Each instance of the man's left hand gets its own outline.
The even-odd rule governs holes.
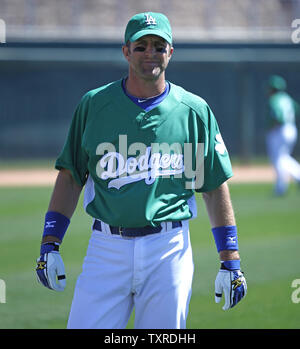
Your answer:
[[[222,295],[224,292],[225,303],[222,309],[227,310],[233,307],[245,297],[247,292],[247,287],[246,280],[243,273],[239,270],[233,270],[223,269],[222,266],[217,275],[215,282],[215,302],[218,303],[221,301]]]

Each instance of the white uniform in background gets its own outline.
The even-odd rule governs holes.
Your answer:
[[[295,101],[285,92],[276,88],[274,89],[269,101],[269,113],[270,127],[266,139],[267,151],[271,162],[274,167],[276,175],[275,192],[278,195],[282,195],[286,193],[291,178],[300,183],[300,163],[294,158],[291,155],[297,140],[297,130],[295,122],[296,108]]]

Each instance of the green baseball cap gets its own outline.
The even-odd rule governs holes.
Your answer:
[[[133,16],[129,21],[126,28],[125,33],[125,44],[128,40],[133,42],[146,35],[156,35],[161,37],[166,40],[170,44],[172,44],[172,32],[170,24],[168,18],[164,14],[160,13],[148,12],[140,13]]]
[[[274,89],[282,91],[286,89],[287,85],[285,79],[278,75],[271,75],[269,79],[269,86]]]

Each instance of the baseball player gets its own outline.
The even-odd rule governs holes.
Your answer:
[[[230,160],[216,120],[210,108],[203,99],[166,80],[165,72],[173,53],[171,28],[167,17],[161,13],[138,13],[130,19],[126,27],[123,54],[128,63],[128,76],[86,93],[76,109],[65,144],[55,166],[59,171],[46,216],[40,254],[36,270],[39,281],[51,290],[62,291],[66,284],[64,266],[59,249],[82,190],[84,186],[84,208],[93,219],[92,232],[82,270],[76,284],[67,327],[71,329],[84,328],[125,328],[131,313],[135,308],[135,328],[166,329],[185,328],[191,292],[194,268],[189,231],[189,220],[197,216],[195,193],[203,193],[221,265],[215,281],[215,299],[218,304],[224,294],[225,299],[224,310],[232,308],[246,295],[247,287],[240,265],[236,224],[226,181],[232,176]]]
[[[268,129],[266,137],[266,143],[268,155],[275,170],[276,178],[274,191],[276,195],[281,196],[287,192],[290,177],[300,184],[300,163],[294,158],[291,155],[297,140],[297,130],[295,122],[296,113],[299,112],[299,105],[286,91],[286,82],[281,76],[273,75],[269,79],[269,90],[270,94],[268,108]]]

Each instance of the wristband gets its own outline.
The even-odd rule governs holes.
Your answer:
[[[230,260],[226,261],[221,261],[221,269],[229,270],[233,271],[231,270],[240,270],[240,260]]]
[[[51,243],[45,243],[41,244],[40,253],[41,255],[47,253],[54,252],[52,251],[58,252],[59,250],[59,243],[55,242]]]
[[[70,219],[65,216],[64,215],[57,212],[52,211],[48,211],[45,216],[45,222],[43,236],[44,237],[49,235],[57,237],[60,241],[62,241],[68,227],[70,223]]]
[[[214,237],[218,253],[219,252],[223,250],[238,250],[238,244],[237,227],[235,226],[220,226],[222,227],[217,227],[212,229],[212,230]]]

